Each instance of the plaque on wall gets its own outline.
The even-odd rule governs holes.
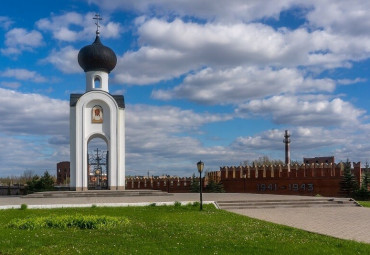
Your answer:
[[[103,123],[103,110],[101,106],[97,105],[92,108],[92,123]]]

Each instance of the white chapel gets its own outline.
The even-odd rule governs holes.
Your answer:
[[[70,190],[84,191],[89,189],[90,173],[90,169],[88,151],[88,143],[95,138],[100,138],[104,140],[107,146],[106,161],[106,173],[105,180],[107,183],[107,189],[112,190],[125,190],[125,105],[123,95],[111,95],[109,92],[109,73],[116,67],[117,59],[115,53],[110,48],[103,45],[100,40],[99,23],[100,17],[96,14],[97,26],[96,37],[94,42],[90,45],[84,47],[79,51],[78,58],[78,63],[85,72],[86,80],[86,90],[84,94],[70,94]]]

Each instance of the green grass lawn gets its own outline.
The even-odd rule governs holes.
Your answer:
[[[364,207],[370,207],[370,201],[356,201],[359,203]]]
[[[44,209],[38,210],[34,209],[20,210],[16,209],[0,211],[0,254],[259,254],[321,254],[370,254],[370,244],[360,243],[332,238],[258,220],[216,209],[211,205],[206,205],[203,211],[199,211],[198,207],[190,206],[158,206],[107,208],[96,207],[92,208]],[[58,218],[67,216],[82,215],[118,217],[124,217],[128,219],[129,223],[105,229],[51,228],[39,228],[31,230],[14,229],[7,226],[10,220],[29,217],[54,217]]]

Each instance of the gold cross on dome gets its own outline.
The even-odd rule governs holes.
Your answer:
[[[95,17],[93,19],[97,20],[96,21],[95,23],[97,27],[96,34],[99,35],[100,31],[99,33],[100,24],[99,26],[99,21],[103,19],[100,17],[100,14],[95,14]]]

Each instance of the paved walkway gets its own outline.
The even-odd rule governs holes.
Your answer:
[[[262,209],[234,209],[229,211],[255,218],[297,228],[312,232],[331,236],[343,239],[353,240],[363,242],[370,243],[370,208],[352,207],[313,207],[309,208],[284,208]]]
[[[309,231],[345,239],[353,240],[370,243],[370,208],[352,207],[317,207],[313,208],[283,208],[261,209],[234,209],[229,211],[255,218],[306,230]],[[101,197],[67,198],[33,198],[11,197],[0,197],[0,208],[5,208],[14,206],[18,207],[23,204],[46,207],[52,207],[62,205],[76,206],[103,205],[111,205],[141,203],[139,204],[181,201],[186,202],[199,201],[199,194],[191,193],[176,193],[169,196],[143,196],[121,197]],[[231,200],[235,201],[242,200],[275,200],[279,199],[294,200],[298,200],[307,197],[295,196],[269,195],[253,194],[227,193],[218,194],[214,193],[207,193],[203,195],[203,201],[226,201]]]

